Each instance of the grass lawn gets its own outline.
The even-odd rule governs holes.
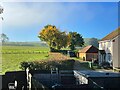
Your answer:
[[[7,71],[16,71],[20,70],[20,63],[24,61],[30,61],[41,60],[45,60],[51,57],[48,56],[49,48],[47,47],[35,47],[21,46],[3,46],[2,49],[2,74],[3,74]],[[35,53],[37,52],[42,52],[40,53]],[[9,51],[9,55],[8,53]],[[14,54],[15,53],[17,54]]]
[[[49,53],[49,48],[47,47],[36,47],[30,46],[32,47],[28,46],[2,46],[2,74],[5,74],[5,72],[10,71],[16,71],[21,70],[20,67],[20,63],[24,61],[34,61],[49,60],[61,60],[74,59],[75,61],[74,69],[77,70],[83,70],[90,69],[89,66],[88,62],[81,62],[83,61],[77,58],[71,58],[62,54],[58,53]]]

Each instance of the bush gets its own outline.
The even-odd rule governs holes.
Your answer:
[[[58,52],[60,51],[51,47],[50,48],[50,52]]]
[[[61,60],[59,61],[41,61],[27,62],[21,62],[21,64],[20,68],[23,70],[25,70],[27,67],[31,70],[51,70],[51,68],[58,68],[60,70],[73,70],[74,62],[74,60]]]
[[[68,50],[58,50],[53,48],[52,47],[50,51],[53,52],[57,52],[61,53],[65,55],[67,55]]]
[[[110,68],[110,63],[108,62],[104,62],[101,64],[104,69]]]
[[[94,64],[98,64],[99,63],[98,60],[94,60],[93,63]]]

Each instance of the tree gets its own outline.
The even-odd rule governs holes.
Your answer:
[[[44,26],[44,27],[40,32],[38,37],[43,41],[47,42],[47,43],[52,51],[53,48],[54,49],[60,49],[67,46],[67,36],[65,32],[59,32],[61,31],[57,29],[56,26],[51,25],[48,25]]]
[[[69,32],[68,37],[69,35],[69,46],[71,50],[75,50],[76,45],[77,46],[80,46],[80,48],[83,44],[84,46],[84,40],[80,34],[76,32]]]
[[[0,36],[0,38],[2,42],[3,43],[8,41],[9,39],[6,34],[2,33]]]
[[[2,14],[4,9],[3,8],[0,4],[0,14]],[[3,17],[0,17],[2,19],[3,21]]]
[[[55,44],[56,47],[59,51],[61,48],[65,48],[68,44],[67,45],[68,40],[68,36],[67,36],[66,32],[58,32],[60,33],[56,33]]]
[[[92,46],[98,47],[99,46],[98,41],[98,39],[96,38],[90,38],[89,43],[89,45],[94,45]]]
[[[0,4],[0,14],[4,13],[3,12],[3,8]]]

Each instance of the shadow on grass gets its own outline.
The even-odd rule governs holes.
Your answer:
[[[75,60],[74,66],[74,70],[90,70],[91,69],[89,63],[90,62],[81,62],[77,60]]]

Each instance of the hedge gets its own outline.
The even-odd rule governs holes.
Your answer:
[[[21,62],[21,64],[20,68],[23,70],[25,70],[27,67],[31,70],[51,70],[51,68],[58,68],[58,70],[73,70],[74,64],[75,61],[73,60],[58,60],[60,61],[54,60],[56,61],[41,61],[27,62]]]

